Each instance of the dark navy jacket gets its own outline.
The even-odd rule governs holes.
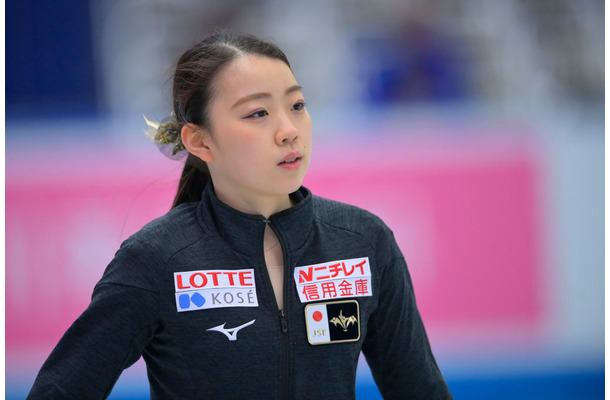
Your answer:
[[[268,218],[242,213],[220,202],[208,184],[201,202],[182,204],[148,225],[124,242],[94,290],[90,305],[65,334],[39,372],[28,399],[99,399],[107,397],[122,371],[143,356],[147,366],[152,399],[354,399],[358,356],[363,351],[382,396],[387,399],[452,399],[451,395],[435,361],[417,308],[407,266],[390,230],[380,219],[361,209],[314,196],[305,187],[292,194],[295,205]],[[279,238],[284,254],[284,311],[279,311],[267,271],[263,251],[263,234],[267,222]],[[316,285],[307,287],[307,277],[327,278],[339,274],[338,269],[331,273],[330,264],[358,274],[364,270],[346,267],[342,260],[366,259],[371,276],[360,280],[360,296],[353,289],[340,291],[338,283],[347,284],[356,280],[322,280]],[[312,345],[307,334],[313,319],[334,329],[338,326],[360,330],[344,340]],[[358,314],[353,308],[327,322],[331,315],[314,314],[306,321],[305,306],[323,304],[331,300],[358,304]],[[301,277],[293,275],[296,267],[302,270]],[[209,286],[219,290],[196,292]]]

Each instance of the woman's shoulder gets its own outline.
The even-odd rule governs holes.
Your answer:
[[[168,256],[185,247],[199,240],[202,235],[202,230],[201,226],[198,222],[196,209],[198,203],[184,203],[172,209],[162,216],[155,219],[148,223],[124,242],[121,247],[128,247],[146,252],[157,258],[164,255]]]
[[[331,229],[336,229],[349,232],[361,238],[373,248],[378,256],[378,260],[383,264],[387,264],[391,259],[403,256],[397,244],[392,231],[384,221],[379,217],[371,212],[356,206],[316,196],[313,197],[314,211],[314,217],[317,222]]]
[[[341,228],[358,232],[383,231],[388,229],[385,223],[376,215],[369,211],[359,207],[345,203],[317,196],[313,196],[313,205],[315,218],[322,222]]]
[[[201,238],[201,230],[198,226],[194,204],[174,208],[164,215],[152,221],[124,241],[107,267],[98,285],[107,284],[117,284],[130,287],[151,290],[157,290],[159,281],[159,273],[164,267],[180,250],[188,247]]]

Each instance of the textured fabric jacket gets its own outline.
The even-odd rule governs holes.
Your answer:
[[[152,399],[355,399],[355,379],[359,353],[363,352],[384,399],[452,399],[435,361],[417,308],[406,264],[390,230],[377,217],[361,209],[314,196],[304,187],[291,195],[296,205],[269,218],[241,213],[219,201],[208,184],[201,202],[183,204],[151,223],[123,243],[94,290],[89,307],[68,330],[40,370],[28,399],[99,399],[107,397],[122,371],[143,356],[147,366]],[[268,223],[279,239],[284,253],[284,310],[279,311],[264,260],[263,233]],[[340,336],[328,339],[331,328]]]

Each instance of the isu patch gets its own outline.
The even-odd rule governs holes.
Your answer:
[[[332,302],[311,304],[305,307],[305,312],[308,342],[313,345],[341,343],[358,341],[360,338],[360,324],[359,305],[356,300],[348,300]]]

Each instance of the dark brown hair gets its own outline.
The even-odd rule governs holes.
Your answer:
[[[240,56],[248,54],[255,54],[281,60],[290,67],[289,61],[283,52],[274,44],[251,35],[224,32],[215,34],[197,43],[185,52],[180,58],[177,64],[173,79],[173,112],[175,116],[178,133],[185,124],[191,123],[206,128],[210,127],[208,111],[208,106],[213,94],[213,81],[221,68]],[[199,201],[204,188],[211,179],[206,163],[197,157],[189,153],[186,160],[172,208],[186,202]]]

